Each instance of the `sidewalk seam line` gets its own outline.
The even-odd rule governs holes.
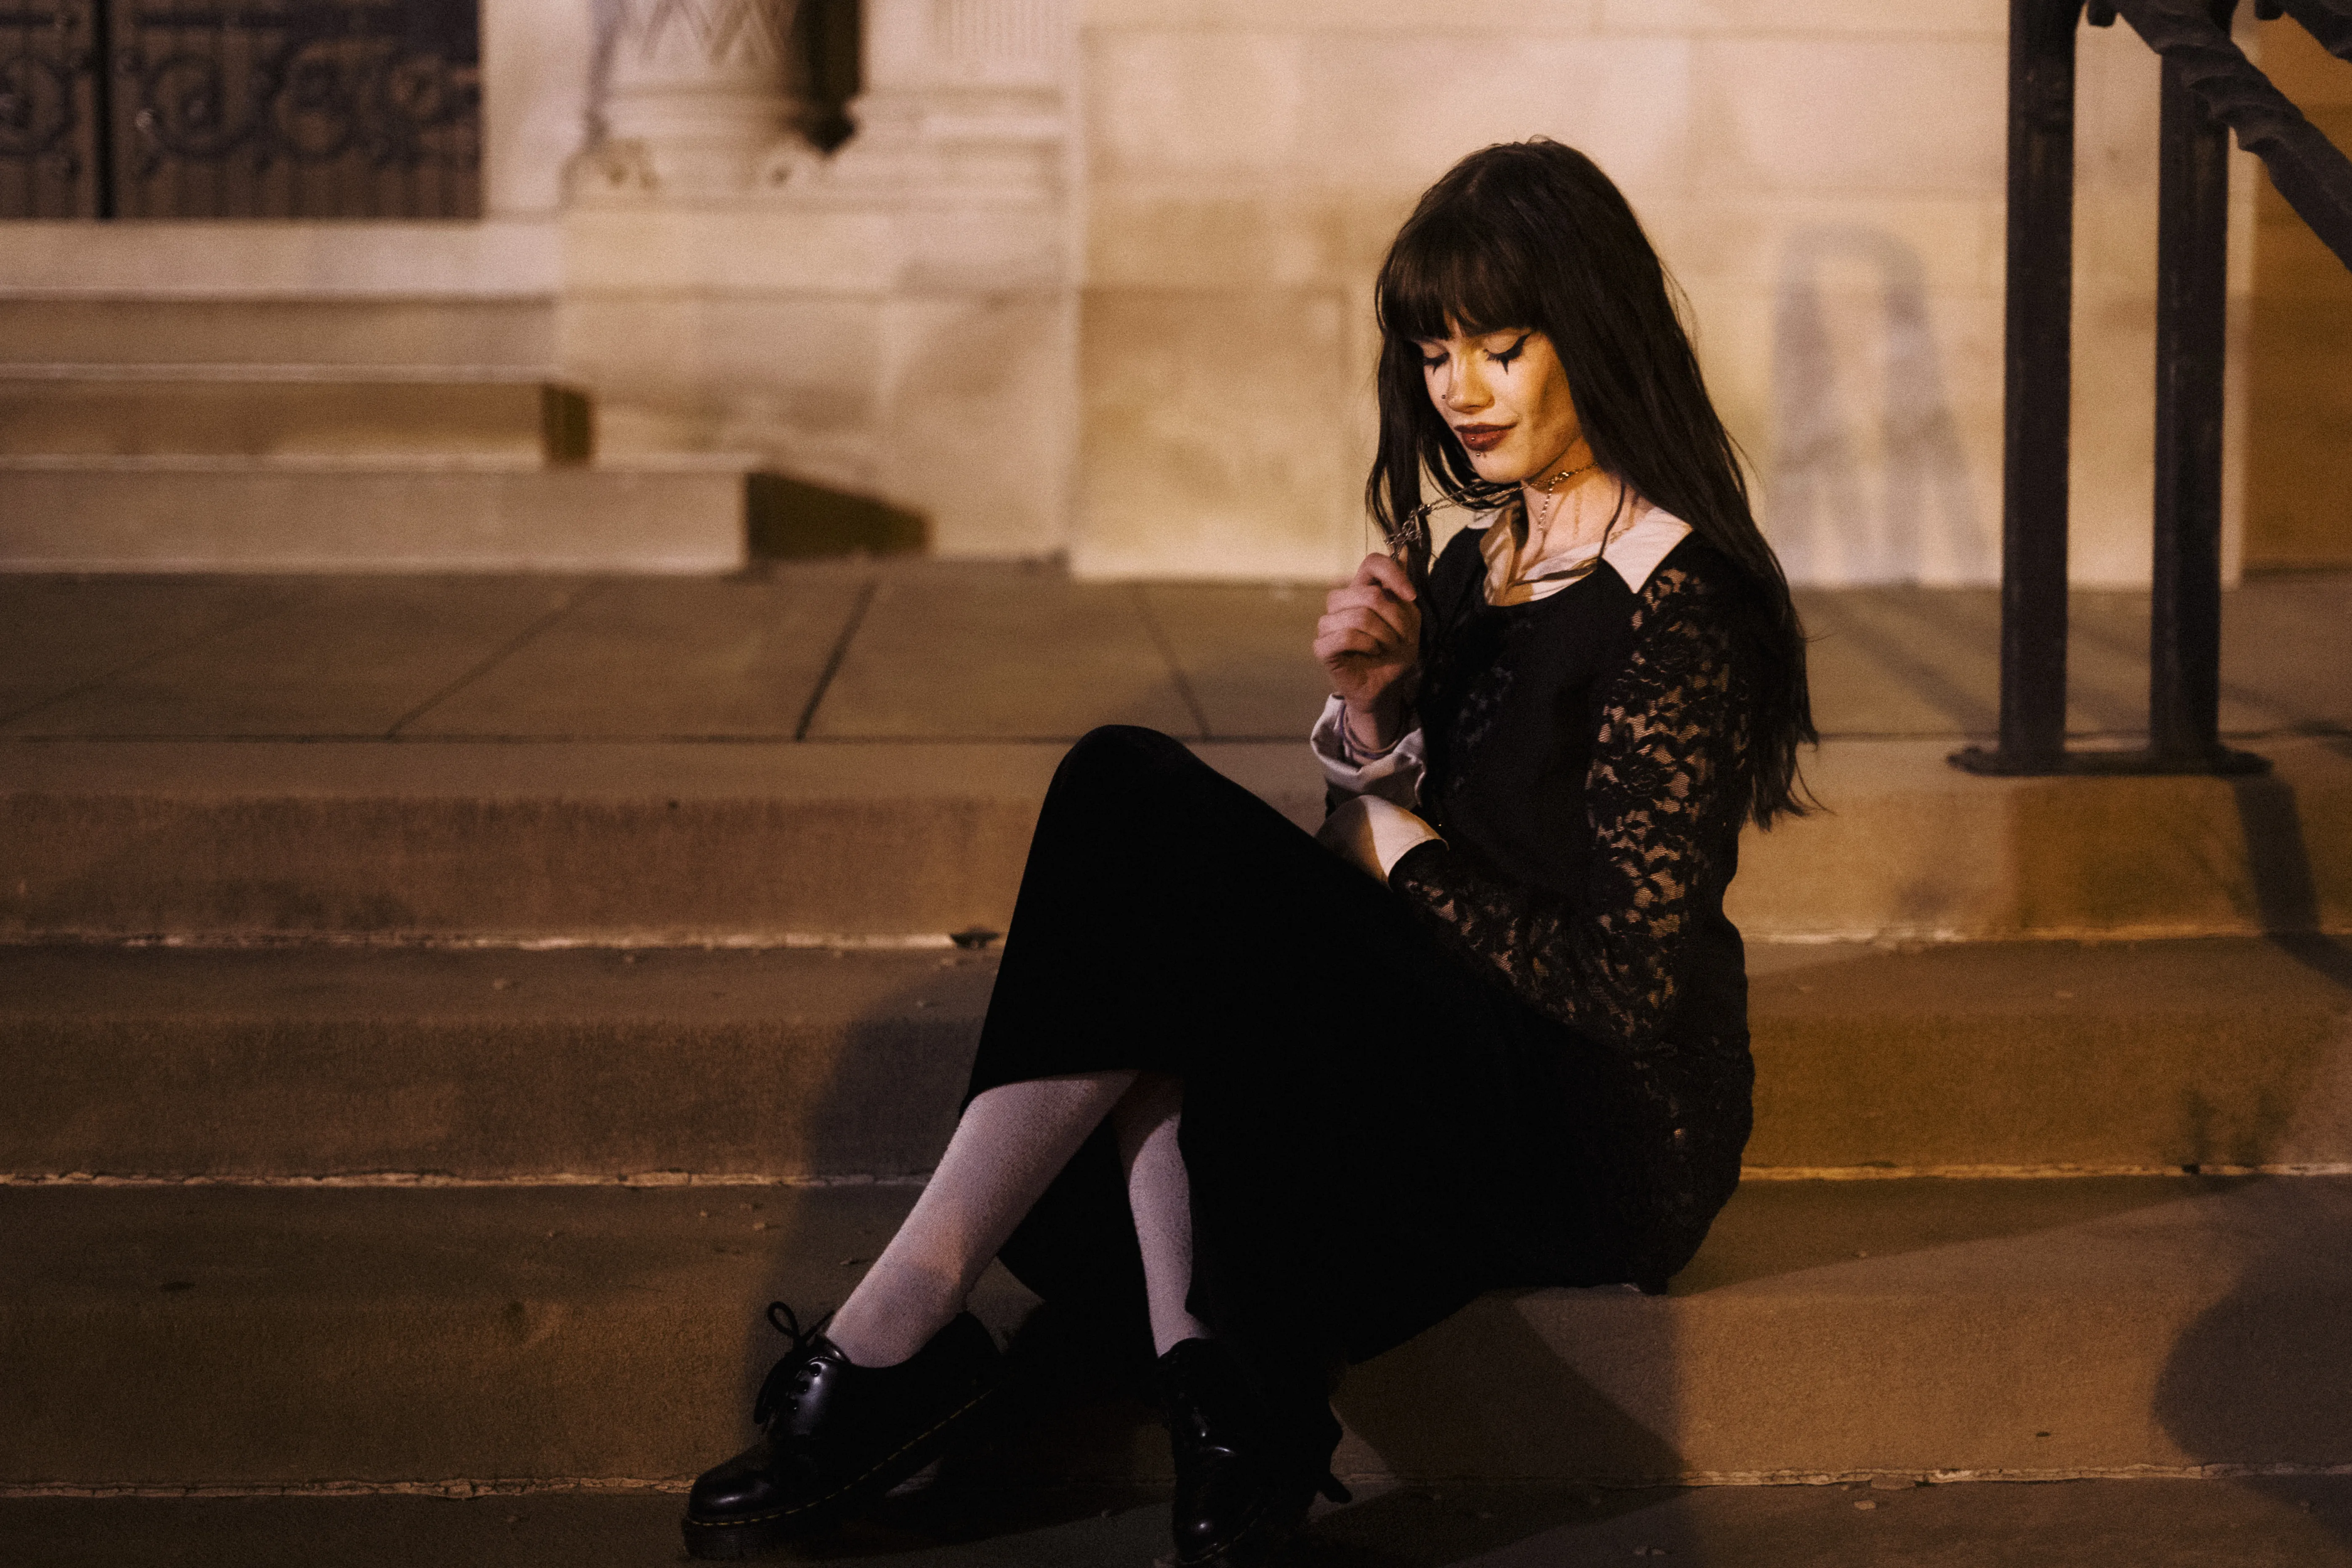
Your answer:
[[[557,622],[612,586],[609,579],[584,584],[564,597],[558,605],[531,621],[520,632],[452,681],[397,719],[383,734],[384,740],[400,740],[402,731],[498,667]]]
[[[790,738],[794,743],[805,741],[818,711],[851,647],[882,584],[879,574],[867,577],[820,673]]]
[[[1213,732],[1206,715],[1160,620],[1150,603],[1147,585],[1137,584],[1132,591],[1139,616],[1168,669],[1180,697],[1196,727],[1200,740],[1207,741],[1218,738]]]
[[[36,700],[23,708],[0,715],[0,725],[12,724],[71,698],[99,689],[168,657],[184,652],[289,611],[324,594],[325,585],[313,582],[307,591],[297,591],[266,609],[225,622],[108,670],[89,679]]]

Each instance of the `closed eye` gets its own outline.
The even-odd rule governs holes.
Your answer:
[[[1448,356],[1443,350],[1433,353],[1424,352],[1422,356],[1422,363],[1425,370],[1433,371],[1444,365]]]
[[[1491,353],[1490,357],[1498,367],[1507,371],[1514,361],[1521,355],[1528,340],[1532,335],[1531,331],[1520,335],[1508,349]]]

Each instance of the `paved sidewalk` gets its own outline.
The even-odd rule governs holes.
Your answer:
[[[1293,586],[1079,584],[1047,567],[929,561],[782,565],[741,578],[376,577],[0,577],[0,739],[282,739],[989,742],[1070,739],[1100,722],[1144,723],[1193,740],[1285,740],[1302,736],[1326,689],[1307,648],[1322,595]],[[1811,632],[1817,717],[1828,737],[1985,737],[1997,723],[1998,605],[1994,591],[1885,588],[1800,593]],[[2352,574],[2261,579],[2231,592],[2225,602],[2222,728],[2236,737],[2352,731]],[[2146,596],[2087,592],[2074,597],[2070,727],[2082,735],[2127,735],[2145,727]]]

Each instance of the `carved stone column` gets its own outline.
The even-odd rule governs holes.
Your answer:
[[[1058,192],[1067,128],[1065,110],[1071,36],[1070,0],[868,0],[865,11],[865,90],[850,111],[859,130],[837,160],[842,178],[903,182],[1021,198],[1050,197]]]
[[[586,155],[578,177],[583,193],[698,195],[739,194],[780,184],[816,157],[799,132],[807,84],[807,68],[792,44],[801,0],[606,0],[608,69],[601,106],[606,137]]]

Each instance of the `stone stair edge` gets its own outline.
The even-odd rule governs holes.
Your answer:
[[[226,800],[332,798],[369,802],[487,798],[645,804],[663,811],[670,801],[797,802],[837,796],[1039,800],[1067,741],[808,740],[524,740],[404,738],[323,740],[0,739],[0,800],[29,795]],[[1281,742],[1280,749],[1297,752],[1291,784],[1314,783],[1303,742]],[[1206,749],[1238,752],[1237,762],[1276,747],[1275,742],[1223,742]]]
[[[386,297],[289,294],[19,290],[0,288],[0,363],[97,370],[121,365],[135,374],[145,365],[336,364],[362,375],[414,365],[513,367],[541,375],[555,373],[560,360],[555,299],[532,292],[456,297],[425,292]]]
[[[2126,1474],[2062,1488],[1964,1484],[1979,1478],[1861,1475],[1785,1478],[1793,1485],[1631,1489],[1597,1482],[1470,1482],[1434,1489],[1366,1479],[1349,1505],[1317,1505],[1301,1555],[1398,1557],[1417,1563],[1597,1563],[1664,1553],[1762,1568],[2017,1568],[2048,1562],[2050,1542],[2097,1543],[2081,1557],[2147,1568],[2216,1568],[2210,1542],[2248,1542],[2247,1567],[2339,1561],[2352,1478],[2323,1475],[2225,1482]],[[443,1489],[415,1484],[351,1496],[324,1488],[102,1489],[0,1492],[0,1531],[22,1541],[28,1559],[61,1568],[115,1562],[175,1563],[188,1542],[201,1540],[223,1560],[253,1564],[332,1562],[343,1568],[636,1568],[674,1557],[679,1503],[673,1482],[457,1483]],[[944,1568],[1148,1563],[1166,1553],[1168,1490],[1163,1485],[963,1485],[960,1471],[944,1470],[933,1484],[900,1495],[828,1545],[829,1552]]]
[[[263,476],[402,477],[480,474],[532,474],[653,476],[734,476],[770,469],[772,459],[755,452],[671,452],[633,451],[602,454],[588,461],[551,460],[542,456],[501,453],[369,451],[364,453],[299,452],[267,454],[158,453],[154,454],[44,454],[0,453],[0,474],[136,476],[152,474],[190,480],[214,476],[226,479]],[[51,568],[19,565],[8,570],[47,573]],[[537,570],[552,574],[569,569],[551,564]]]
[[[163,362],[42,363],[0,361],[0,388],[11,383],[173,384],[335,384],[355,386],[430,384],[550,386],[577,388],[555,364],[517,364],[317,363]]]
[[[95,458],[0,464],[0,564],[19,573],[137,573],[600,572],[719,574],[740,569],[747,558],[747,470],[730,462],[712,468],[697,461],[642,468],[499,462],[480,466],[322,464],[267,459],[124,459],[113,466]]]
[[[794,1013],[831,1008],[845,1017],[874,1017],[877,998],[955,971],[962,980],[993,972],[1002,932],[981,931],[937,939],[757,944],[455,942],[309,938],[0,941],[0,1022],[38,1015],[192,1017],[207,1012],[362,1017],[382,1012],[365,988],[390,984],[404,1003],[434,997],[438,1017],[471,1016],[455,988],[472,985],[483,1014],[552,1007],[576,1017],[604,1017],[614,1010],[612,985],[658,984],[667,973],[687,987],[727,982],[732,970],[787,978]],[[1958,942],[1759,940],[1749,944],[1750,1015],[1767,1021],[1803,1016],[1836,1019],[1886,1016],[1959,1022],[2053,1013],[2083,1016],[2304,1010],[2352,1016],[2352,957],[2337,943],[2302,952],[2300,943],[2256,935],[2180,938],[2012,938]],[[770,998],[757,994],[719,1011],[720,1016],[763,1016]],[[934,998],[923,1005],[960,1005],[977,1016],[985,990]],[[262,1005],[248,989],[306,984],[308,987]],[[492,977],[530,974],[535,967],[552,973],[481,989]],[[677,1016],[677,1002],[664,998],[649,1013]]]
[[[612,795],[709,793],[714,776],[727,793],[757,795],[750,782],[783,763],[781,780],[796,784],[859,756],[887,757],[887,769],[852,768],[846,785],[856,790],[894,772],[928,794],[955,795],[928,770],[1058,756],[1076,736],[934,738],[916,733],[799,740],[438,737],[384,739],[0,737],[0,795],[39,791],[172,795],[188,775],[210,779],[209,791],[266,796],[299,789],[394,799],[422,782],[429,794],[467,784],[451,764],[482,769],[478,788],[510,789],[516,756],[532,752],[527,773],[572,790]],[[2137,805],[2165,801],[2224,802],[2275,783],[2323,792],[2352,791],[2352,742],[2336,736],[2283,734],[2239,741],[2273,758],[2275,773],[2250,780],[2196,775],[1991,777],[1961,773],[1946,763],[1965,738],[1832,738],[1808,757],[1808,778],[1830,797],[1823,811],[1775,830],[1790,833],[1838,820],[1852,801],[1904,794],[2000,801],[2035,797]],[[1192,751],[1257,792],[1312,790],[1320,798],[1321,778],[1302,737],[1185,739]],[[600,784],[597,777],[618,760],[636,763],[615,786]]]
[[[1611,1289],[1491,1294],[1413,1343],[1352,1373],[1338,1402],[1350,1431],[1339,1468],[1353,1477],[1748,1480],[1883,1474],[2032,1477],[2324,1470],[2352,1463],[2352,1410],[2334,1396],[2351,1315],[2352,1181],[2217,1182],[1782,1184],[1743,1189],[1691,1268],[1659,1300]],[[189,1192],[0,1189],[16,1242],[0,1270],[0,1339],[31,1350],[17,1397],[30,1417],[0,1433],[0,1484],[53,1486],[347,1484],[360,1489],[457,1478],[677,1479],[740,1445],[739,1401],[777,1350],[757,1318],[771,1295],[815,1309],[845,1292],[912,1194],[893,1189],[310,1192],[220,1188]],[[1164,1452],[1141,1423],[1040,1437],[1011,1462],[1035,1474],[1104,1480],[1160,1474]],[[1002,1329],[1019,1321],[1029,1298],[993,1275],[980,1310]]]
[[[0,742],[0,845],[19,868],[16,888],[0,886],[0,931],[13,936],[298,931],[625,941],[903,935],[1005,925],[1039,801],[1064,742],[948,742],[878,737],[829,742],[194,741],[24,739]],[[1745,931],[1764,938],[2160,936],[2352,930],[2352,757],[2332,738],[2302,737],[2272,743],[2273,778],[1978,779],[1948,768],[1944,741],[1843,741],[1824,749],[1815,778],[1836,809],[1747,837],[1729,910]],[[1198,742],[1200,754],[1305,826],[1320,819],[1321,781],[1301,742]],[[135,868],[121,860],[126,832],[145,847]]]

